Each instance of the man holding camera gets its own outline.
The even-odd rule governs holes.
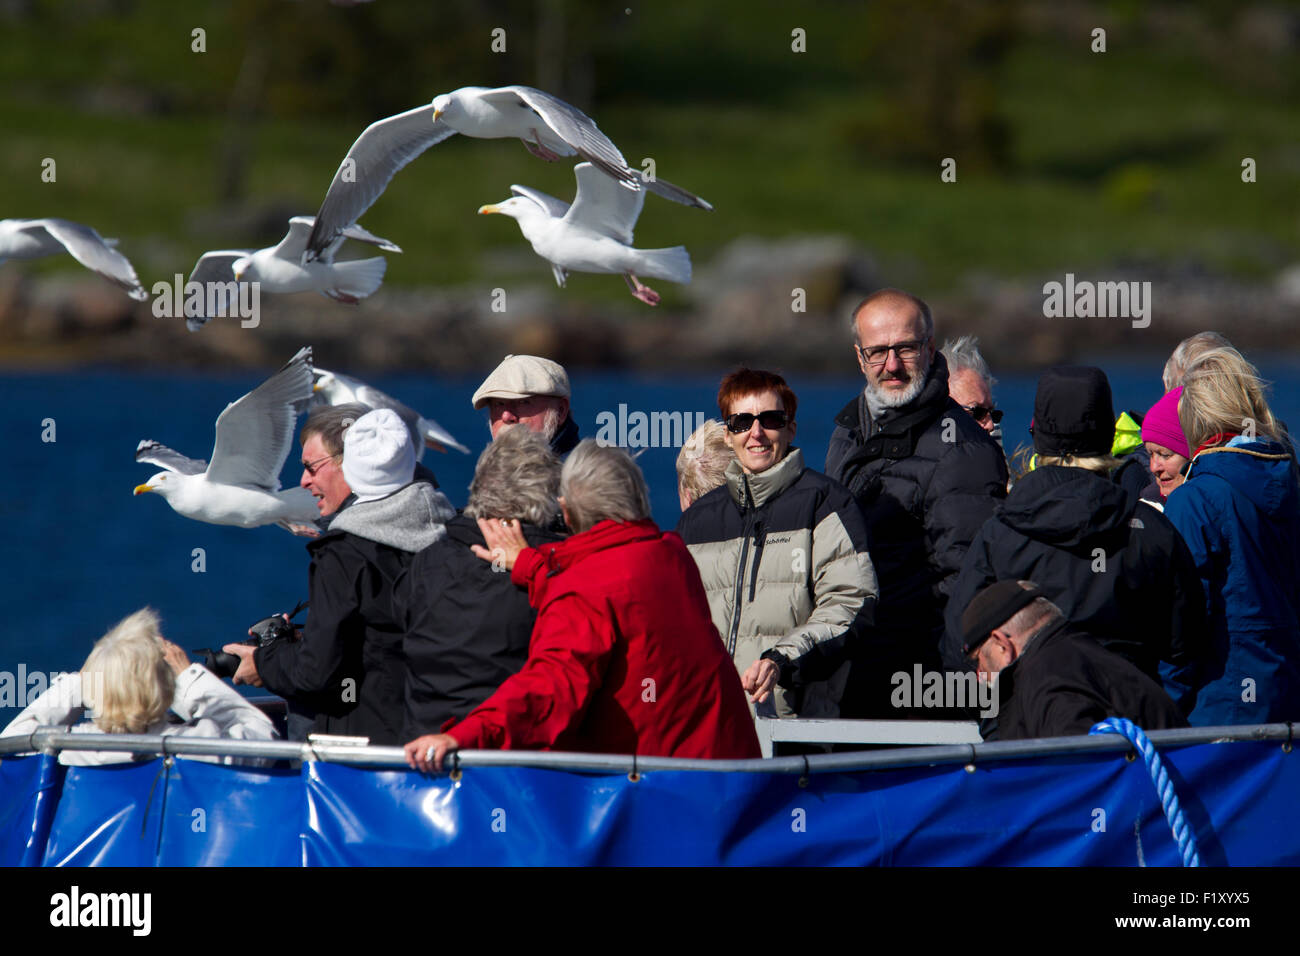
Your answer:
[[[308,457],[317,436],[304,434],[304,485],[318,494],[324,516],[339,510],[324,533],[307,545],[312,560],[309,572],[310,611],[300,641],[274,640],[257,647],[233,643],[222,649],[242,659],[233,681],[260,685],[288,699],[291,710],[315,712],[314,732],[367,737],[376,745],[402,744],[404,666],[402,616],[393,608],[393,583],[407,568],[413,555],[445,535],[445,522],[456,513],[447,498],[427,481],[414,480],[415,452],[407,428],[394,411],[383,409],[364,413],[342,434],[342,456],[332,456],[326,440],[316,461]],[[340,470],[341,485],[325,472],[332,467]]]

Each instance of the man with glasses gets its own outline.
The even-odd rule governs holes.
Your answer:
[[[948,362],[936,351],[931,311],[921,299],[896,289],[884,289],[866,298],[853,312],[853,354],[866,382],[865,389],[838,413],[826,460],[826,474],[846,486],[855,497],[867,521],[881,597],[870,642],[859,642],[842,709],[845,717],[942,717],[934,711],[912,714],[891,706],[894,673],[941,669],[939,643],[944,630],[944,605],[969,543],[1006,493],[1008,470],[1002,451],[986,430],[950,396]]]
[[[864,519],[846,488],[804,465],[803,453],[793,446],[797,398],[781,376],[767,371],[739,369],[722,380],[717,398],[727,442],[736,455],[725,470],[725,483],[699,498],[684,512],[677,528],[698,566],[714,623],[760,716],[838,717],[839,701],[848,671],[843,667],[852,644],[871,622],[877,592]]]
[[[279,640],[258,648],[232,643],[222,649],[242,659],[233,681],[263,686],[287,700],[290,714],[289,739],[302,739],[307,732],[368,737],[373,744],[401,744],[406,666],[403,646],[405,611],[393,588],[419,551],[445,536],[445,524],[456,513],[443,493],[416,477],[415,448],[405,423],[392,409],[366,410],[352,419],[348,406],[337,406],[315,412],[304,427],[303,485],[317,495],[322,514],[330,520],[328,530],[306,545],[312,560],[308,572],[309,611],[300,640]],[[338,455],[330,454],[336,440],[341,444]]]

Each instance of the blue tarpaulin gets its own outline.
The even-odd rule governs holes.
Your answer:
[[[0,760],[0,862],[9,865],[464,865],[706,864],[801,865],[1180,865],[1179,854],[1146,771],[1121,750],[877,770],[824,771],[805,774],[649,770],[637,774],[495,766],[465,766],[457,777],[311,761],[294,770],[233,768],[180,758],[117,766],[60,768],[50,754]],[[1293,821],[1300,790],[1300,758],[1275,741],[1238,741],[1168,748],[1161,751],[1206,865],[1294,865],[1300,862],[1300,828]]]

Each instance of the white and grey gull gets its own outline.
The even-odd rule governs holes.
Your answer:
[[[90,226],[60,218],[0,220],[0,264],[7,259],[27,260],[67,253],[83,265],[122,288],[133,299],[144,302],[149,297],[129,260],[114,248],[118,240],[104,238]]]
[[[177,513],[198,521],[249,528],[274,523],[292,531],[291,525],[309,525],[320,515],[312,494],[302,486],[280,491],[279,474],[294,443],[296,417],[310,407],[313,391],[310,347],[301,349],[287,364],[250,392],[226,407],[217,419],[215,443],[210,462],[190,458],[152,440],[141,441],[134,456],[137,461],[159,465],[165,469],[134,489],[136,495],[152,492],[161,496]]]
[[[367,127],[352,145],[334,177],[316,217],[316,225],[307,243],[306,260],[320,257],[341,231],[354,223],[376,201],[396,173],[429,148],[458,133],[474,138],[519,138],[532,154],[549,161],[576,155],[635,193],[647,190],[675,202],[709,210],[712,206],[695,194],[662,179],[644,177],[640,171],[630,168],[618,148],[590,117],[564,100],[530,86],[513,85],[497,88],[467,87],[436,96],[431,103],[379,120]]]

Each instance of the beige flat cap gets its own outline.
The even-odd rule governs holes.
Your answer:
[[[532,355],[507,355],[472,396],[473,408],[482,408],[492,398],[517,400],[532,396],[570,397],[570,386],[565,368],[553,361]]]

